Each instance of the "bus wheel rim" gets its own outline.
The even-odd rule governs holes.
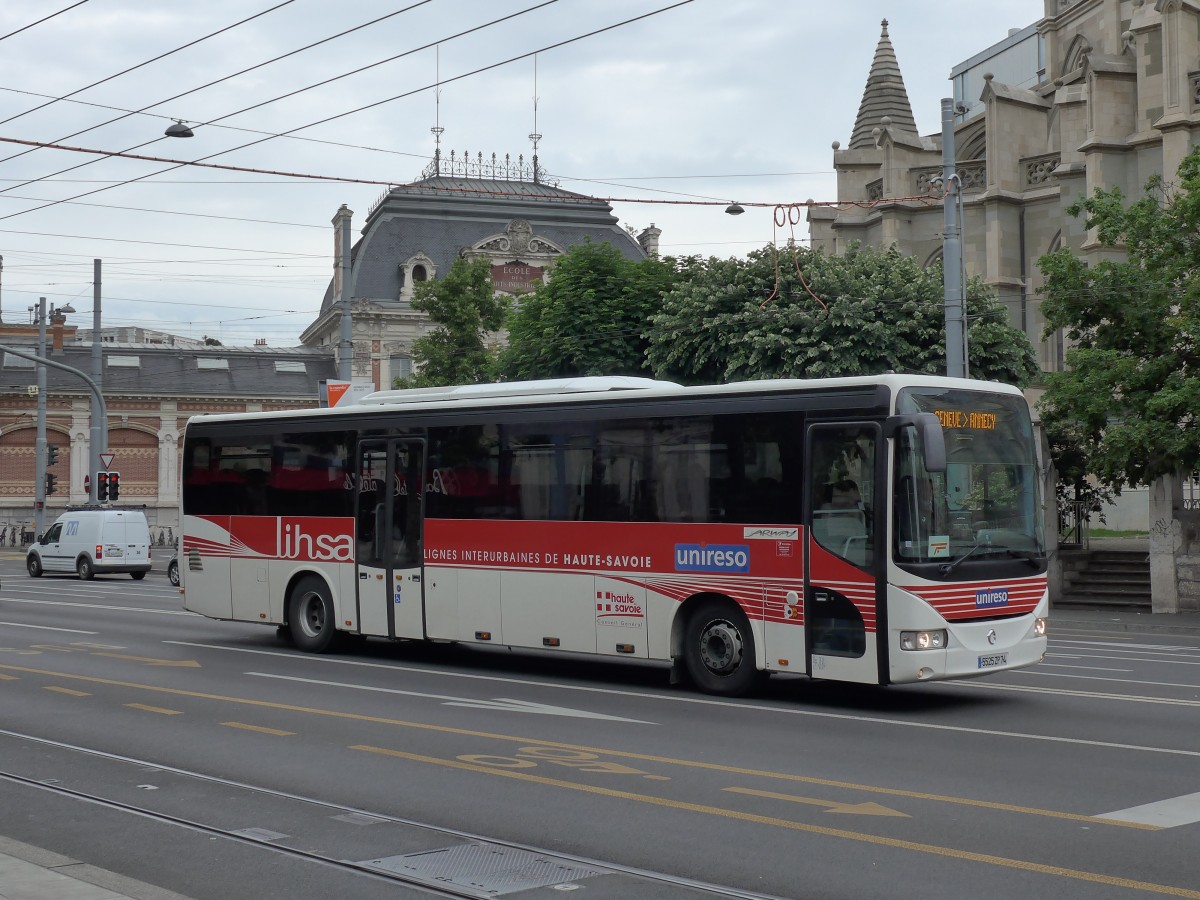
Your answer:
[[[718,675],[727,675],[737,670],[742,660],[743,642],[740,631],[730,622],[721,620],[710,622],[700,634],[700,654],[705,667],[711,672]]]
[[[321,598],[316,592],[309,592],[302,598],[301,607],[301,621],[304,631],[309,635],[314,637],[320,634],[324,627],[325,621],[325,609]]]

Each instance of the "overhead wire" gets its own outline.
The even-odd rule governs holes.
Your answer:
[[[110,124],[115,123],[153,108],[189,95],[264,67],[360,30],[432,2],[432,0],[420,0],[406,7],[392,12],[276,57],[245,68],[231,74],[148,105],[136,111],[125,111],[123,115],[72,133],[56,140],[66,140]],[[34,151],[26,150],[12,156],[3,158],[0,162],[5,162]],[[133,149],[152,143],[163,138],[153,140],[137,145]],[[56,98],[53,102],[68,99],[73,95],[69,94],[62,98]],[[216,32],[200,40],[204,40],[222,32]],[[237,24],[244,24],[249,19]],[[88,89],[84,88],[74,93]]]
[[[413,54],[438,44],[443,43],[460,38],[467,35],[506,21],[513,19],[557,2],[559,0],[541,0],[543,1],[529,8],[512,13],[446,37],[437,42],[428,43],[380,61],[375,62],[341,74],[289,92],[235,111],[205,122],[197,124],[197,127],[213,125],[227,119],[262,107],[278,101],[292,97],[350,76]],[[280,137],[292,137],[292,132],[287,132],[283,134],[266,133],[266,136],[259,140],[250,142],[206,157],[201,157],[201,159],[207,159],[259,144],[272,139]],[[30,212],[49,207],[62,202],[68,202],[100,191],[93,191],[63,200],[50,203],[14,214],[12,215],[19,215],[25,212]],[[98,190],[107,190],[127,184],[153,177],[164,172],[157,172],[155,173],[150,173],[140,178],[118,183]],[[92,164],[94,160],[74,166],[52,173],[48,176],[42,177],[52,177],[74,171]],[[143,142],[127,149],[125,152],[129,152],[158,142],[166,138],[160,136],[148,141]],[[0,193],[26,186],[43,180],[39,178],[3,189]],[[219,79],[202,87],[208,87],[245,73],[241,72]],[[150,106],[160,105],[173,99],[176,99],[194,91],[189,91],[159,103],[153,104]],[[406,11],[424,3],[430,2],[430,0],[420,0],[422,1],[401,11]],[[293,129],[293,131],[302,130],[313,125],[307,125],[297,129]],[[125,118],[128,116],[123,116],[111,121],[117,121],[121,118]],[[22,154],[17,154],[7,159],[15,158]],[[257,66],[243,71],[248,71],[261,66]],[[301,48],[294,52],[298,52],[308,48]],[[74,136],[86,132],[76,132]],[[8,215],[0,218],[8,218]],[[273,59],[271,62],[278,61]],[[193,90],[199,90],[199,88]]]
[[[342,118],[460,80],[598,35],[669,11],[694,2],[694,0],[678,0],[670,5],[570,38],[494,63],[406,92],[300,126],[285,132],[204,156],[190,162],[180,161],[177,165],[128,180],[119,184],[99,189],[59,200],[26,210],[1,216],[0,220],[11,218],[111,189],[144,180],[189,165],[213,166],[202,161],[261,144],[265,142]],[[532,11],[557,0],[546,0],[526,11]],[[256,105],[229,115],[235,115],[258,107]],[[432,42],[419,50],[434,46],[438,42]],[[24,143],[15,139],[3,139],[9,142]],[[511,18],[518,14],[514,14],[495,21]],[[361,179],[359,183],[372,183]]]
[[[283,0],[278,4],[202,37],[194,40],[123,70],[68,93],[65,98],[69,97],[110,81],[157,61],[233,29],[241,25],[275,11],[296,1],[294,0]],[[53,100],[9,117],[0,121],[0,126],[51,105],[58,100]]]
[[[0,42],[56,17],[70,10],[89,2],[89,0],[78,0],[78,2],[59,10],[33,22],[19,28],[0,37]]]

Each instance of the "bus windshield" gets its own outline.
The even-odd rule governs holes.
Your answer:
[[[898,414],[935,413],[945,434],[947,462],[946,472],[926,472],[921,445],[912,427],[898,433],[895,461],[894,522],[893,550],[898,563],[940,563],[944,575],[968,559],[1023,559],[1041,562],[1045,555],[1040,489],[1032,427],[1026,403],[1020,396],[938,388],[904,388],[897,397]]]

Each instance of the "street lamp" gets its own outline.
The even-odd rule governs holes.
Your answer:
[[[189,138],[194,137],[194,132],[181,120],[176,120],[174,124],[168,126],[164,132],[165,136],[179,138]]]
[[[725,210],[726,214],[733,216],[741,215],[745,210],[740,204],[734,201]]]

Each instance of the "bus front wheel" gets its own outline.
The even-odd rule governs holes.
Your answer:
[[[336,636],[335,620],[332,600],[327,586],[321,579],[311,576],[298,582],[291,596],[288,621],[293,641],[297,647],[305,651],[319,653],[328,651],[333,647]]]
[[[701,602],[689,619],[685,634],[684,660],[688,673],[695,684],[706,693],[738,697],[748,692],[757,681],[754,640],[748,619],[732,601],[710,598]]]

